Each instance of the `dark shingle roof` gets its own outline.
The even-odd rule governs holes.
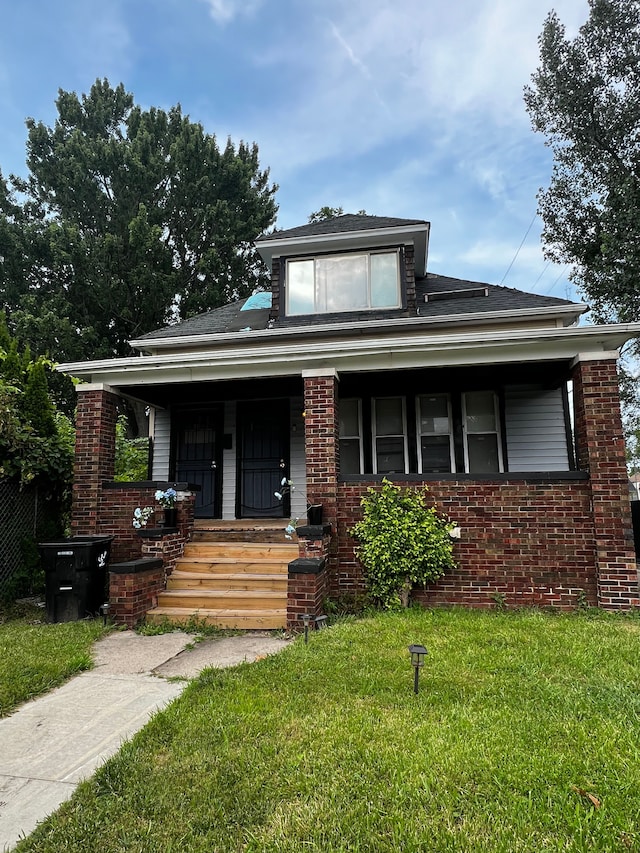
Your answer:
[[[454,278],[429,272],[424,278],[416,280],[416,292],[419,315],[423,317],[435,317],[439,316],[474,313],[483,313],[495,311],[507,311],[515,313],[519,310],[577,305],[569,300],[554,297],[535,294],[507,287]],[[473,292],[483,288],[487,289],[487,296],[455,296],[450,299],[444,298],[438,301],[426,302],[424,298],[426,294],[457,292],[469,290]]]
[[[416,281],[418,317],[434,319],[472,314],[479,316],[486,313],[501,311],[516,315],[523,310],[566,306],[578,308],[577,304],[565,299],[535,294],[501,286],[465,280],[430,273]],[[219,334],[253,330],[263,330],[268,327],[270,308],[242,310],[248,300],[244,299],[188,319],[179,324],[163,328],[138,338],[139,342],[191,336]],[[404,316],[402,310],[356,311],[336,314],[281,317],[275,321],[274,328],[279,329],[312,326],[320,331],[323,325],[341,323],[362,323],[364,327],[368,321],[400,318]],[[424,301],[425,294],[443,294],[470,291],[468,296],[444,296],[436,301]],[[472,295],[485,289],[488,295]]]
[[[310,237],[331,234],[401,227],[413,225],[424,225],[429,223],[424,220],[373,216],[357,214],[345,214],[340,216],[328,219],[315,223],[303,225],[285,230],[275,231],[257,238],[258,243],[274,240],[302,237]]]

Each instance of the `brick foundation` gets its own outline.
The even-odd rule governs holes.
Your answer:
[[[423,591],[416,590],[414,597],[428,606],[444,605],[493,606],[500,595],[508,606],[556,606],[570,609],[585,600],[595,606],[598,602],[594,565],[595,544],[590,509],[590,491],[588,478],[576,472],[575,479],[563,479],[553,482],[521,477],[496,481],[484,480],[431,480],[426,483],[437,506],[462,528],[461,540],[455,542],[454,553],[459,567]],[[340,484],[338,530],[339,570],[330,580],[331,594],[353,593],[364,589],[363,570],[353,554],[357,542],[347,532],[362,515],[360,500],[367,487],[379,485],[372,481]],[[414,479],[408,484],[419,485]]]

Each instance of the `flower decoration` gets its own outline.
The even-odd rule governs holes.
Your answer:
[[[150,518],[154,512],[154,506],[146,506],[142,508],[138,506],[134,511],[132,525],[135,529],[140,529],[146,526]]]
[[[280,484],[280,490],[274,492],[274,496],[280,501],[288,494],[295,491],[295,486],[292,480],[288,479],[287,477],[283,477]],[[285,538],[292,539],[292,537],[295,532],[299,519],[297,518],[291,518],[285,529]]]
[[[172,509],[175,505],[177,494],[176,490],[170,487],[166,490],[157,490],[155,493],[155,501],[160,504],[160,506],[166,509]]]

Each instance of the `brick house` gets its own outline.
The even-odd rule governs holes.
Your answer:
[[[271,290],[132,340],[140,356],[60,366],[86,382],[79,386],[73,533],[114,533],[111,597],[116,614],[131,623],[160,598],[161,611],[176,616],[178,606],[220,622],[254,627],[299,622],[302,612],[320,616],[323,597],[361,590],[362,577],[347,530],[359,516],[361,494],[385,476],[398,483],[427,484],[435,501],[463,530],[456,551],[459,568],[416,596],[427,604],[490,606],[499,598],[511,605],[553,605],[568,608],[585,601],[609,609],[631,608],[639,602],[616,368],[619,346],[640,333],[640,324],[578,326],[586,305],[427,272],[429,222],[348,214],[331,220],[265,235],[255,245],[271,272]],[[149,483],[112,483],[117,397],[130,397],[149,406],[153,450]],[[175,528],[154,528],[139,535],[130,527],[133,507],[153,502],[155,485],[178,484],[179,519]],[[292,552],[281,531],[290,515],[304,520],[307,502],[322,505],[322,523],[298,522],[298,548]],[[274,570],[269,561],[284,565],[277,584],[239,590],[235,560],[257,578]],[[284,475],[297,486],[282,502],[273,496]],[[205,562],[219,572],[213,579],[201,575]],[[252,558],[240,546],[252,536]],[[178,603],[180,577],[186,592]]]

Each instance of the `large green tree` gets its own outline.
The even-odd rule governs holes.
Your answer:
[[[554,159],[550,185],[538,195],[539,209],[544,224],[543,239],[546,254],[551,260],[572,265],[571,278],[590,301],[596,321],[631,321],[640,319],[640,0],[589,0],[589,18],[573,39],[567,38],[565,28],[554,11],[547,16],[539,42],[541,63],[525,92],[525,101],[534,129],[544,134]]]
[[[268,170],[260,170],[257,146],[230,142],[220,149],[215,137],[181,113],[181,108],[142,110],[121,84],[113,88],[107,80],[97,81],[86,96],[60,90],[56,103],[58,115],[53,128],[29,118],[27,150],[28,178],[12,178],[14,196],[0,180],[0,241],[4,240],[10,265],[4,262],[4,300],[21,340],[29,340],[36,351],[47,352],[59,360],[128,354],[128,340],[174,320],[216,307],[251,292],[265,277],[252,245],[254,238],[273,224],[277,209]]]

